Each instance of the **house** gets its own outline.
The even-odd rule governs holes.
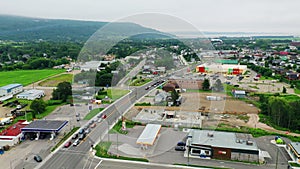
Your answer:
[[[297,73],[288,73],[287,78],[289,80],[298,80],[299,78],[299,74]]]
[[[235,98],[245,98],[246,96],[246,92],[241,90],[233,90],[232,93]]]
[[[207,130],[197,130],[193,129],[189,131],[187,142],[189,155],[198,157],[207,158],[219,159],[224,160],[235,160],[240,161],[259,162],[259,150],[256,144],[251,135],[241,133],[223,132]]]
[[[163,91],[167,92],[171,92],[175,90],[176,89],[176,85],[172,83],[169,83],[165,84],[162,88]]]
[[[164,91],[159,93],[155,96],[154,101],[156,103],[161,103],[165,101],[166,101],[167,97],[170,96],[170,93],[164,92]]]
[[[38,99],[44,96],[45,96],[45,92],[43,90],[39,90],[34,89],[30,90],[29,90],[21,93],[16,96],[16,98],[21,99],[29,100],[33,100]]]
[[[9,84],[11,85],[7,85],[0,88],[0,96],[14,95],[15,94],[19,93],[23,91],[23,86],[20,84]]]

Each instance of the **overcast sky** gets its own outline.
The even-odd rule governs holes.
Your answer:
[[[117,21],[128,16],[145,13],[159,13],[169,15],[175,18],[180,18],[181,21],[191,24],[201,31],[236,32],[277,32],[289,34],[300,35],[300,12],[299,8],[300,4],[300,0],[180,0],[180,3],[175,0],[0,0],[0,14],[5,14],[25,16],[47,18],[81,19],[82,20],[113,21]],[[139,23],[141,24],[155,27],[157,21],[149,19],[144,20]],[[181,31],[182,27],[171,24],[174,31]]]

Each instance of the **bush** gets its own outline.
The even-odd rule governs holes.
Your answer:
[[[151,103],[150,102],[146,103],[148,102],[145,102],[141,103],[136,103],[135,106],[151,106]]]
[[[61,100],[48,100],[47,102],[47,106],[55,105],[59,105],[63,103],[63,101]]]

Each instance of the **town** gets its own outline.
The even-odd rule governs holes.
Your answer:
[[[54,16],[35,15],[30,17],[16,16],[9,12],[0,15],[0,103],[0,168],[21,169],[69,169],[84,168],[102,169],[117,168],[147,169],[192,168],[231,169],[270,169],[300,169],[300,163],[300,72],[300,37],[290,24],[273,25],[281,16],[276,9],[280,3],[269,3],[273,8],[263,10],[258,7],[261,2],[230,5],[219,2],[222,7],[215,7],[217,12],[211,12],[212,2],[207,2],[208,6],[202,2],[190,2],[191,11],[181,10],[186,4],[181,4],[180,8],[159,9],[163,14],[143,13],[131,15],[114,21],[103,16],[114,16],[105,9],[96,2],[97,11],[92,7],[81,16],[67,17],[74,13],[69,9],[59,14],[62,18]],[[93,20],[90,15],[99,10],[107,11],[99,17],[94,17],[107,22]],[[207,19],[203,19],[199,6],[205,11]],[[170,13],[171,9],[178,11],[178,15]],[[231,16],[230,10],[240,14]],[[268,11],[276,15],[270,19]],[[192,12],[188,19],[183,16]],[[256,10],[249,14],[251,7]],[[10,1],[5,6],[9,9]],[[79,7],[84,11],[84,4]],[[293,19],[292,14],[286,18]],[[289,13],[286,8],[281,10]],[[166,7],[162,2],[161,8]]]

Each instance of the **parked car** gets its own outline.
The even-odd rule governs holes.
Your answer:
[[[84,133],[80,135],[78,139],[81,140],[83,140],[85,138],[86,134]]]
[[[185,149],[186,151],[185,146],[176,146],[175,149],[177,151],[185,151]]]
[[[83,134],[84,133],[84,129],[80,129],[79,132],[79,134]]]
[[[87,134],[91,131],[90,130],[89,128],[85,130],[85,134]]]
[[[72,138],[73,139],[77,139],[78,138],[78,134],[74,134]]]
[[[74,141],[73,146],[77,146],[80,142],[80,140],[78,139]]]
[[[38,162],[42,162],[42,159],[39,155],[35,155],[34,158],[35,161]]]
[[[68,142],[63,146],[66,148],[67,148],[72,144],[70,140],[69,142]]]
[[[186,146],[186,143],[181,141],[177,143],[177,146]]]
[[[94,123],[89,127],[93,128],[96,127],[96,123]]]

